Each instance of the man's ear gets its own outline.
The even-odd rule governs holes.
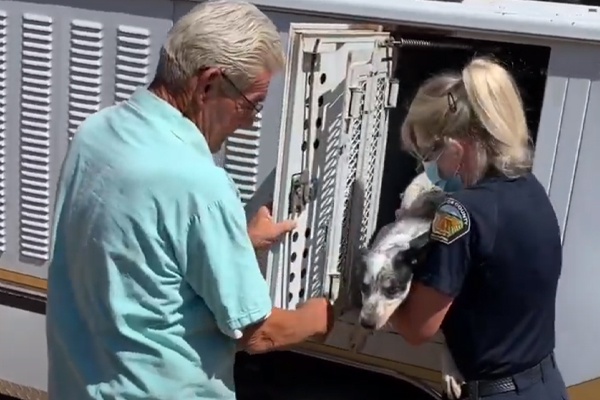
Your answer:
[[[424,233],[413,239],[409,242],[409,248],[412,250],[418,250],[422,248],[429,243],[430,239],[430,234],[429,230]]]
[[[222,72],[219,68],[213,67],[205,68],[198,71],[196,75],[196,87],[199,93],[206,93],[211,90],[214,86],[215,81],[222,77]]]

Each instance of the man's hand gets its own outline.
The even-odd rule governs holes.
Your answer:
[[[254,248],[258,250],[264,249],[269,247],[279,239],[283,235],[293,230],[296,226],[296,222],[292,220],[286,220],[278,223],[274,223],[269,206],[262,206],[248,223],[248,234],[252,243]]]
[[[297,306],[297,310],[303,313],[308,327],[309,325],[314,333],[313,338],[318,341],[323,341],[326,339],[327,335],[333,328],[335,322],[334,315],[334,309],[329,300],[325,298],[312,298]]]

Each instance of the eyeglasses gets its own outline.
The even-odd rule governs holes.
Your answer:
[[[223,77],[234,89],[244,100],[255,112],[257,114],[261,112],[263,108],[263,104],[257,103],[254,102],[247,98],[247,97],[233,82],[225,73],[221,73]]]

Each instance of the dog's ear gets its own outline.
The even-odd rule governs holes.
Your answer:
[[[355,254],[352,270],[353,275],[358,276],[361,280],[363,274],[366,267],[366,257],[369,249],[363,247],[356,249]]]
[[[409,243],[409,248],[412,250],[419,250],[426,246],[429,243],[430,239],[430,234],[429,230],[424,233],[411,240]]]
[[[404,257],[407,264],[412,268],[416,267],[425,260],[428,252],[427,250],[427,246],[430,242],[430,234],[429,230],[424,233],[411,240],[409,243],[409,249],[404,253]]]
[[[440,190],[433,190],[426,196],[427,200],[436,211],[447,198],[447,194],[444,192]]]

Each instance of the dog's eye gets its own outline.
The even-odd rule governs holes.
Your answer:
[[[402,285],[397,284],[393,284],[388,287],[384,288],[384,294],[388,297],[393,297],[399,294],[403,289]]]
[[[360,288],[361,292],[364,293],[368,293],[369,291],[369,285],[365,283],[361,283]]]

